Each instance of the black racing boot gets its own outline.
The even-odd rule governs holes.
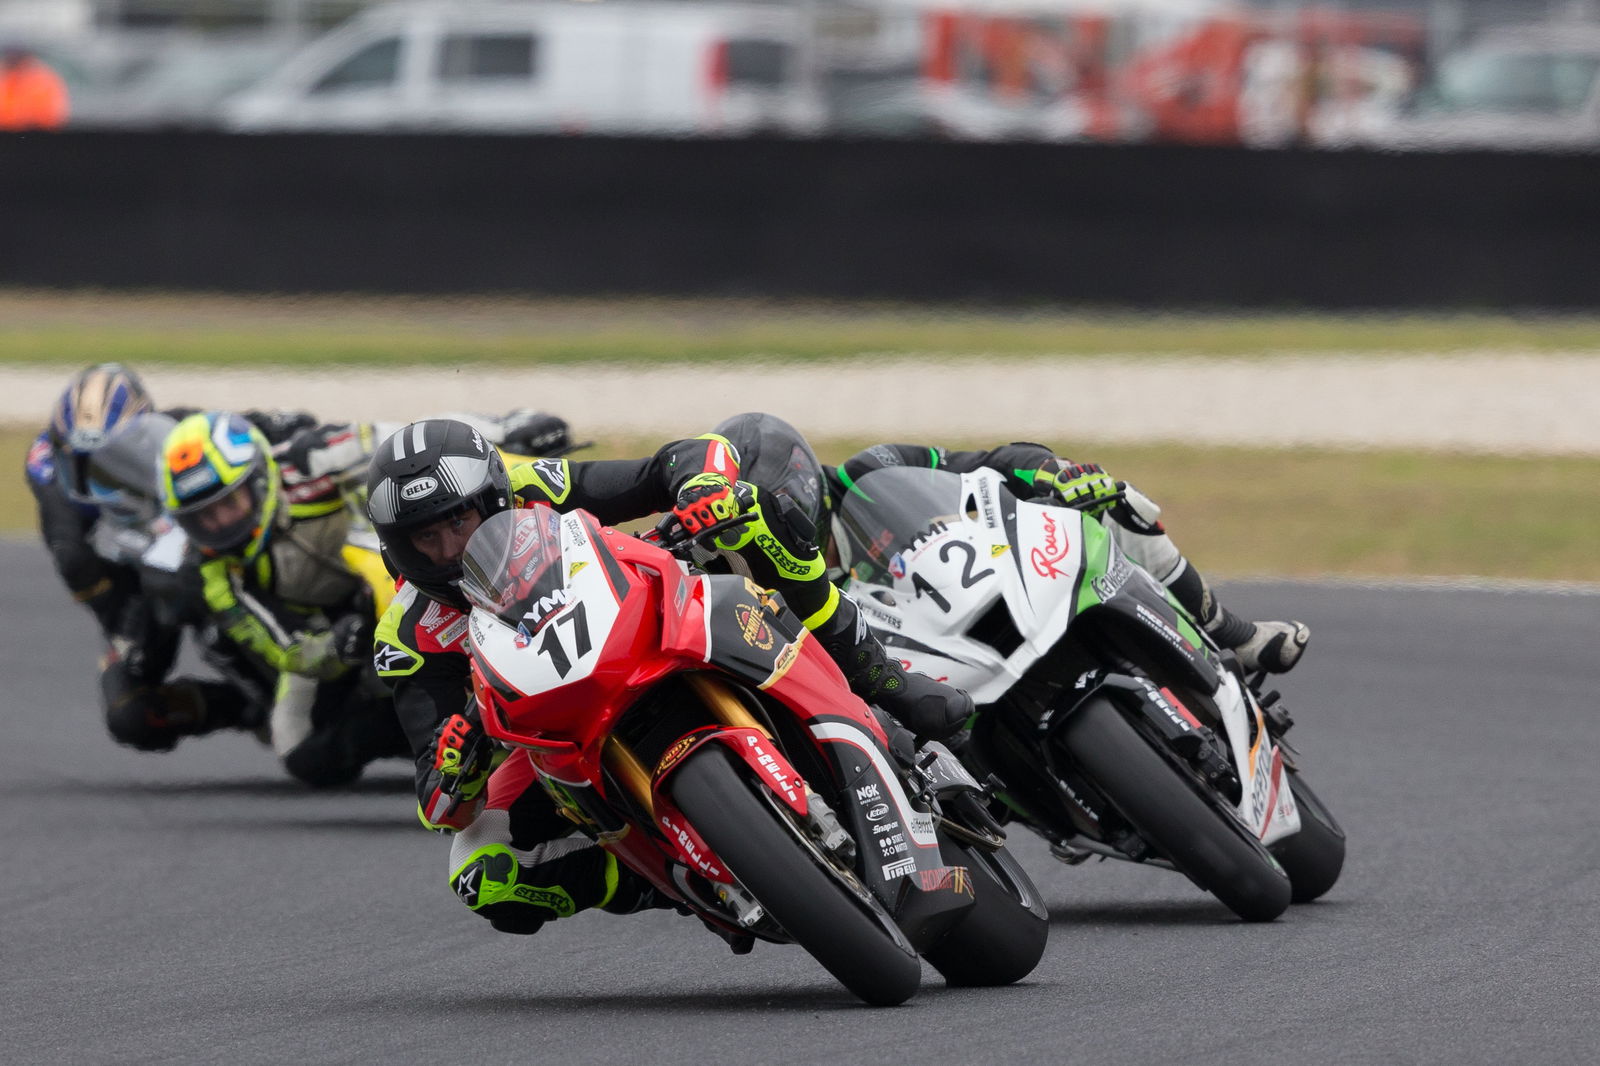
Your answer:
[[[1296,665],[1302,656],[1309,642],[1309,628],[1299,621],[1263,621],[1252,623],[1253,634],[1247,639],[1233,647],[1242,667],[1247,671],[1264,670],[1270,673],[1284,673]]]
[[[812,633],[841,669],[852,691],[867,703],[878,705],[923,739],[941,740],[957,732],[974,712],[974,704],[966,693],[917,673],[907,672],[898,660],[889,655],[867,627],[855,603],[843,595],[834,616]]]
[[[1251,622],[1234,615],[1208,594],[1206,600],[1210,615],[1201,621],[1208,634],[1221,646],[1234,651],[1242,668],[1247,672],[1264,671],[1277,674],[1286,672],[1298,663],[1309,642],[1309,627],[1297,621],[1273,621]]]
[[[1204,630],[1220,646],[1234,651],[1242,667],[1248,672],[1285,673],[1298,663],[1309,642],[1309,627],[1297,621],[1274,621],[1250,622],[1235,615],[1218,601],[1210,586],[1192,565],[1185,565],[1169,587],[1179,602],[1198,617]]]

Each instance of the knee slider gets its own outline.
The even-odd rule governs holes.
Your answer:
[[[175,747],[180,735],[169,723],[160,692],[156,687],[134,682],[121,662],[111,662],[100,677],[105,722],[110,735],[119,743],[146,751],[167,751]]]
[[[317,788],[330,788],[352,783],[361,775],[363,765],[338,756],[324,744],[317,744],[314,737],[312,741],[304,742],[287,752],[282,759],[285,769],[291,776],[305,784]]]
[[[494,922],[496,929],[512,932],[534,920],[541,924],[546,920],[571,916],[579,909],[570,895],[559,886],[540,886],[524,883],[523,871],[514,852],[504,844],[492,844],[474,851],[450,879],[451,888],[469,909]],[[537,930],[535,925],[525,931],[530,932]]]
[[[144,751],[168,751],[176,747],[180,734],[164,722],[160,714],[161,702],[154,690],[143,690],[125,694],[105,706],[105,723],[110,734],[119,743]]]

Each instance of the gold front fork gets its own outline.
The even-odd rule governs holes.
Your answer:
[[[685,676],[689,684],[717,720],[730,727],[752,729],[759,732],[770,740],[772,735],[755,719],[721,679],[707,673],[692,673]]]
[[[702,673],[686,674],[687,682],[716,720],[732,728],[754,729],[771,740],[771,735],[749,712],[723,681],[713,675]],[[607,737],[603,751],[603,760],[606,766],[640,806],[654,816],[652,789],[652,775],[633,752],[615,734]]]

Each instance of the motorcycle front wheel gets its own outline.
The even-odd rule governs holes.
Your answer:
[[[1219,808],[1221,796],[1202,797],[1200,781],[1162,755],[1122,715],[1110,700],[1096,697],[1075,710],[1062,728],[1061,739],[1070,757],[1141,836],[1200,887],[1210,892],[1245,921],[1272,921],[1289,907],[1291,896],[1290,880],[1274,859],[1237,819]]]
[[[848,873],[824,868],[827,861],[788,819],[756,794],[763,786],[750,780],[741,764],[735,763],[718,745],[710,744],[690,755],[669,781],[670,796],[712,850],[777,923],[858,998],[872,1005],[894,1005],[910,999],[920,987],[921,965],[914,948],[863,887],[858,895],[841,878]]]

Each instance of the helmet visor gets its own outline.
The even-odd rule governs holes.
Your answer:
[[[256,478],[250,478],[227,493],[199,507],[181,512],[177,516],[180,526],[196,544],[215,552],[224,552],[237,549],[249,543],[259,532],[260,520],[258,498],[255,489]]]
[[[89,502],[128,515],[153,518],[161,512],[160,461],[161,443],[174,424],[172,419],[155,413],[142,416],[88,457],[84,485]]]

